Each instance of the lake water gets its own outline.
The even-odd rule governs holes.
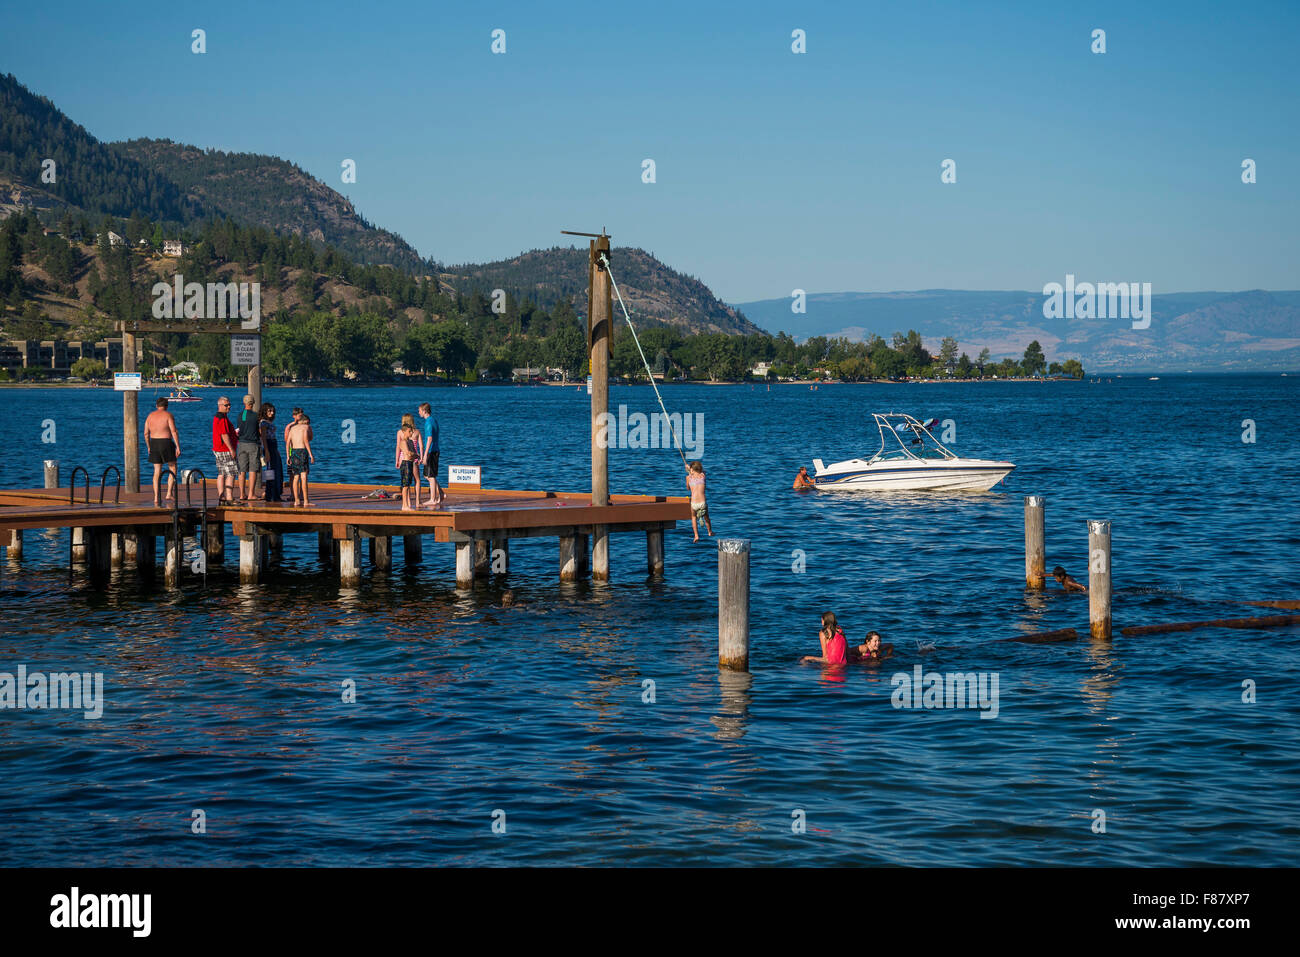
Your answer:
[[[288,536],[283,559],[261,587],[240,587],[233,541],[225,565],[173,595],[125,576],[103,592],[67,578],[67,539],[28,531],[23,564],[4,566],[0,600],[0,670],[103,672],[105,706],[98,721],[70,711],[0,710],[0,865],[195,865],[643,864],[648,865],[1293,865],[1299,848],[1300,628],[1199,631],[1122,639],[1119,626],[1269,614],[1234,601],[1299,597],[1300,377],[1162,377],[1047,384],[672,387],[663,391],[670,410],[704,416],[703,454],[715,533],[752,540],[752,657],[749,675],[718,673],[715,545],[692,542],[688,523],[667,534],[665,580],[646,580],[644,535],[614,537],[610,584],[559,584],[555,540],[515,542],[508,584],[523,604],[501,609],[501,580],[457,592],[452,547],[425,540],[423,565],[407,568],[395,543],[393,569],[346,591],[317,558],[315,536]],[[314,418],[319,481],[393,482],[393,436],[402,412],[429,398],[442,426],[442,464],[482,465],[485,486],[580,491],[589,484],[586,392],[575,388],[390,389],[267,389],[281,413],[300,403]],[[796,466],[876,451],[871,410],[953,420],[956,452],[1016,462],[1007,484],[985,495],[860,496],[789,492]],[[121,459],[121,398],[106,389],[2,389],[0,485],[40,486],[44,458],[99,471]],[[1047,559],[1087,581],[1087,519],[1113,520],[1115,641],[1087,640],[1087,597],[1023,589],[1023,494],[1046,496]],[[926,671],[998,674],[997,717],[969,709],[895,709],[892,677],[921,663]],[[796,662],[816,650],[819,614],[834,609],[852,640],[875,628],[898,650],[881,668],[825,669]],[[681,462],[673,450],[611,449],[612,491],[685,494]],[[204,403],[175,407],[187,464],[213,474],[207,434],[217,392],[203,389]],[[648,413],[657,407],[648,387],[614,387],[610,404]],[[1001,639],[1072,626],[1086,636],[1069,644],[1027,645]],[[191,833],[196,808],[206,815],[206,834]],[[45,419],[54,420],[57,443],[42,443]],[[345,681],[355,681],[357,702],[341,701]],[[355,420],[356,443],[343,443],[346,419]]]

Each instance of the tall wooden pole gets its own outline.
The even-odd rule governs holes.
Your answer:
[[[589,325],[590,373],[592,377],[591,418],[592,506],[605,506],[609,504],[608,474],[608,433],[603,442],[598,439],[601,426],[608,423],[608,368],[612,331],[612,290],[609,273],[600,257],[610,257],[610,238],[603,235],[590,241],[589,278]],[[597,525],[592,528],[592,581],[607,581],[609,577],[609,535],[607,526]]]
[[[744,671],[748,670],[749,650],[750,541],[743,539],[718,539],[718,580],[719,630],[718,635],[719,663],[721,667]]]
[[[123,392],[124,454],[125,491],[136,493],[140,490],[139,464],[140,460],[139,448],[140,432],[138,417],[138,391],[127,390]],[[136,335],[123,331],[123,371],[129,373],[137,371],[136,350]]]
[[[254,397],[254,410],[260,414],[262,403],[262,388],[260,364],[249,366],[247,375],[248,387],[248,393]],[[261,346],[260,337],[259,337],[259,358]]]
[[[1112,585],[1111,560],[1111,522],[1107,520],[1090,520],[1088,524],[1089,534],[1089,606],[1090,632],[1093,638],[1111,638],[1111,607]]]
[[[1045,563],[1044,518],[1044,501],[1042,496],[1032,495],[1024,497],[1025,547],[1026,584],[1029,589],[1040,590],[1044,588],[1046,574]]]

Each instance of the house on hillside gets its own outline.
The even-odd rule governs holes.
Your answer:
[[[110,230],[108,234],[110,246],[121,246],[126,245],[126,240],[121,236]]]
[[[751,371],[752,375],[761,379],[766,378],[771,367],[771,363],[763,361],[757,363]]]
[[[184,244],[179,240],[164,240],[163,245],[163,255],[170,257],[178,257],[183,256],[186,250]]]

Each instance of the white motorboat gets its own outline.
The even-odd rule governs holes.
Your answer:
[[[858,458],[827,465],[820,459],[814,459],[816,487],[823,490],[882,491],[947,490],[988,491],[1016,467],[1010,462],[963,458],[953,453],[936,440],[928,430],[938,424],[936,419],[924,424],[910,415],[898,413],[873,413],[881,438],[881,449],[869,459]]]

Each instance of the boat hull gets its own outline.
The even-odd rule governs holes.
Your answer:
[[[819,489],[837,491],[910,491],[937,490],[988,491],[1015,469],[1012,463],[981,460],[959,460],[868,463],[860,460],[833,465],[815,473],[814,480]]]

